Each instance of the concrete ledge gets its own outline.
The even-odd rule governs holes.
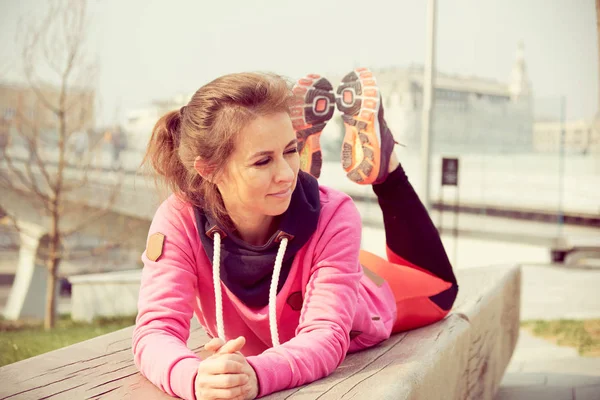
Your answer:
[[[136,270],[117,271],[102,273],[69,276],[69,282],[74,285],[79,284],[113,283],[140,283],[142,271],[141,269],[134,269]]]
[[[445,399],[493,399],[516,345],[519,329],[520,283],[520,268],[503,266],[462,270],[457,272],[460,289],[455,309],[446,319],[430,326],[396,335],[376,348],[349,355],[340,368],[327,378],[302,387],[274,394],[265,398],[272,400],[295,399],[391,399],[422,399],[426,400]]]
[[[394,336],[375,348],[349,355],[342,365],[330,376],[308,385],[271,395],[268,399],[421,399],[425,400],[448,399],[493,399],[516,343],[519,329],[520,267],[486,267],[458,271],[460,292],[455,311],[444,320],[430,326]],[[24,395],[28,398],[39,398],[57,395],[62,398],[145,399],[171,399],[138,373],[131,355],[131,337],[133,326],[122,330],[0,368],[0,398]],[[200,354],[202,347],[210,338],[194,323],[187,346]]]
[[[71,293],[71,318],[76,321],[91,321],[98,316],[110,317],[117,316],[127,316],[137,314],[137,303],[139,294],[142,269],[128,271],[120,271],[98,274],[81,275],[68,277],[72,286]]]
[[[596,237],[578,237],[570,236],[568,237],[560,237],[555,240],[550,251],[551,255],[552,261],[557,263],[574,264],[581,259],[592,256],[597,258],[600,253],[600,239]]]
[[[43,259],[42,254],[48,243],[47,231],[42,226],[19,219],[17,223],[19,228],[20,246],[16,272],[8,300],[3,312],[5,319],[14,320],[28,317],[40,319],[44,318],[46,302],[46,288],[48,277],[48,270],[45,264],[38,260]],[[58,284],[56,293],[58,294]]]
[[[470,324],[470,342],[468,350],[468,359],[463,370],[463,385],[462,389],[455,398],[460,399],[492,399],[498,388],[516,346],[519,333],[520,321],[521,273],[519,265],[511,267],[490,267],[482,269],[459,271],[458,278],[462,290],[456,304],[456,314],[468,320]]]

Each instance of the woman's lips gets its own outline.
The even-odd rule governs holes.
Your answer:
[[[291,187],[280,192],[274,193],[269,195],[271,196],[280,198],[284,198],[290,195],[291,193]]]

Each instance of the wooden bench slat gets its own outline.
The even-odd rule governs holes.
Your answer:
[[[120,398],[127,393],[137,393],[140,389],[145,393],[152,393],[153,398],[170,398],[146,379],[140,375],[134,363],[131,350],[132,326],[73,345],[31,358],[0,368],[0,382],[7,382],[7,385],[0,385],[0,399],[9,398],[32,398],[39,399],[50,395],[54,399],[93,398],[102,394],[102,398]],[[209,338],[197,324],[192,330],[188,342],[188,347],[200,351]]]
[[[446,319],[430,326],[396,335],[372,349],[349,355],[341,366],[328,377],[304,386],[277,393],[265,398],[273,400],[385,398],[464,399],[492,399],[515,347],[518,334],[520,294],[520,268],[487,267],[479,269],[457,271],[460,290],[454,310]],[[0,399],[37,399],[50,397],[54,399],[150,399],[171,399],[140,374],[134,364],[130,346],[133,326],[118,331],[0,368]],[[209,339],[205,332],[194,321],[187,347],[198,353]]]

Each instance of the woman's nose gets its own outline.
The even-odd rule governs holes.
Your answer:
[[[278,163],[277,169],[276,180],[280,182],[282,182],[293,181],[294,177],[294,171],[292,167],[288,161],[284,159]]]

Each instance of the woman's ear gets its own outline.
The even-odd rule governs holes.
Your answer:
[[[202,178],[211,182],[212,174],[214,171],[214,169],[210,168],[209,165],[202,161],[200,157],[199,156],[195,158],[194,164],[194,168],[197,172]]]

